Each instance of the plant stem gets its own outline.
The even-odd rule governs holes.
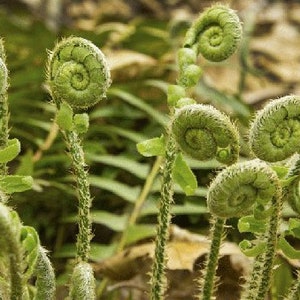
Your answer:
[[[264,236],[264,240],[266,241],[266,251],[262,254],[257,257],[256,258],[251,275],[250,281],[246,287],[245,294],[241,299],[252,300],[264,300],[269,289],[272,272],[275,258],[277,241],[277,236],[279,224],[281,207],[282,205],[281,197],[274,196],[272,202],[273,211],[269,221],[268,229]]]
[[[297,277],[294,281],[291,287],[290,288],[286,298],[284,299],[289,300],[297,300],[299,299],[300,291],[300,274],[298,271],[297,276]]]
[[[210,300],[213,294],[214,290],[215,276],[218,263],[219,251],[221,244],[223,236],[223,229],[226,221],[227,220],[223,218],[213,217],[212,222],[212,239],[209,254],[208,260],[207,260],[204,272],[204,283],[201,278],[199,281],[199,285],[201,290],[201,295],[197,298],[204,300]]]
[[[0,148],[4,148],[7,146],[8,140],[8,122],[9,116],[8,109],[7,96],[6,92],[1,94],[0,95]],[[6,163],[0,163],[0,174],[3,175],[7,174],[7,168]]]
[[[8,102],[8,95],[7,91],[8,83],[8,78],[7,74],[8,72],[5,63],[6,58],[5,57],[5,53],[2,39],[0,39],[0,76],[1,80],[0,85],[1,90],[0,93],[0,149],[7,147],[9,135],[8,124],[9,119]],[[6,175],[7,173],[7,168],[6,163],[0,163],[0,175]]]
[[[262,270],[261,272],[262,276],[260,278],[257,295],[255,299],[258,300],[264,300],[270,286],[270,282],[274,263],[276,250],[277,240],[277,236],[279,224],[280,215],[281,207],[280,199],[275,196],[272,205],[274,210],[271,217],[269,224],[269,229],[267,233],[267,243],[266,245],[267,249],[265,253],[264,262],[262,266]]]
[[[151,289],[151,300],[159,300],[163,299],[165,293],[166,285],[166,279],[165,270],[167,258],[166,257],[166,245],[168,240],[169,234],[169,228],[171,220],[170,207],[173,201],[173,196],[174,190],[172,176],[172,171],[176,155],[176,148],[174,139],[172,134],[168,134],[168,141],[166,147],[166,154],[163,168],[162,173],[162,181],[161,194],[160,207],[158,217],[158,221],[157,234],[155,242],[155,251],[153,264],[152,268]]]
[[[92,237],[91,229],[91,225],[90,208],[92,203],[92,199],[90,193],[90,189],[88,179],[87,165],[86,165],[83,151],[80,140],[77,133],[73,131],[64,131],[63,133],[68,147],[72,162],[74,172],[76,179],[78,194],[78,226],[79,232],[77,236],[77,258],[82,261],[88,261],[90,249],[90,241]]]
[[[4,204],[0,203],[0,231],[4,238],[1,240],[5,241],[5,244],[0,245],[2,250],[6,248],[6,254],[9,260],[9,264],[10,272],[9,270],[10,282],[10,287],[11,293],[10,300],[23,300],[23,296],[25,291],[23,284],[22,275],[23,275],[22,264],[23,258],[19,240],[20,238],[18,219],[12,220],[9,208],[7,208]]]

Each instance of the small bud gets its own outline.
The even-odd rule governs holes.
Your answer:
[[[184,98],[179,99],[176,104],[176,108],[180,108],[187,105],[196,104],[196,101],[193,99],[188,97],[184,97]]]
[[[167,95],[167,100],[169,105],[171,106],[175,106],[178,100],[181,98],[185,97],[186,93],[184,87],[183,87],[179,85],[169,85]]]
[[[180,73],[179,84],[185,87],[192,87],[196,85],[201,77],[203,73],[203,70],[198,66],[194,64],[190,65]]]
[[[182,69],[192,64],[195,64],[197,59],[197,55],[195,51],[193,49],[189,48],[180,48],[178,52],[178,64],[180,69]]]
[[[74,122],[75,130],[79,133],[86,133],[89,127],[89,118],[88,114],[84,113],[80,114],[75,114],[73,122]]]

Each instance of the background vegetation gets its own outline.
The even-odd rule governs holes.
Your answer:
[[[90,167],[93,201],[93,230],[92,259],[98,279],[109,278],[106,288],[100,284],[97,291],[105,299],[142,299],[148,280],[146,274],[153,250],[150,243],[155,233],[156,216],[159,191],[158,163],[151,158],[144,158],[136,151],[136,143],[161,134],[166,123],[166,88],[169,83],[174,83],[176,76],[175,55],[187,27],[203,7],[209,6],[211,1],[125,1],[118,0],[96,1],[33,1],[0,1],[0,36],[4,38],[10,75],[9,99],[11,116],[10,123],[10,135],[19,139],[22,145],[22,154],[18,162],[10,165],[11,173],[32,175],[34,179],[34,190],[15,195],[10,201],[26,225],[34,226],[39,232],[42,244],[49,250],[58,278],[58,299],[63,299],[69,274],[69,267],[75,252],[75,241],[77,230],[75,220],[77,206],[73,179],[70,172],[70,166],[61,137],[52,122],[54,111],[45,83],[46,49],[52,49],[56,41],[64,36],[77,35],[91,40],[106,54],[111,67],[113,83],[107,98],[90,111],[91,125],[84,143],[87,161]],[[229,114],[239,127],[243,138],[242,156],[248,157],[246,129],[255,109],[260,107],[266,100],[291,93],[297,94],[300,88],[299,53],[300,5],[295,1],[236,1],[229,3],[238,12],[244,23],[244,39],[239,51],[233,58],[218,66],[202,60],[205,75],[197,87],[194,97],[200,103],[210,103]],[[171,281],[169,299],[188,299],[192,296],[194,272],[208,250],[205,237],[209,225],[205,199],[207,186],[215,174],[218,163],[214,161],[204,163],[188,160],[198,179],[199,187],[194,196],[185,196],[178,188],[175,197],[172,237],[174,253],[170,255],[169,274]],[[233,271],[221,290],[220,299],[228,299],[226,295],[237,283],[237,278],[248,270],[248,260],[236,262],[231,258],[238,255],[235,245],[241,238],[237,232],[231,231],[227,239],[233,242],[225,247],[222,276],[226,276],[228,268]],[[279,255],[277,259],[280,263],[270,299],[277,299],[289,285],[294,269],[299,266],[299,262],[286,260]],[[125,256],[114,255],[125,246],[133,246]],[[136,203],[141,204],[141,208],[128,222]],[[292,215],[290,209],[286,207],[284,217]],[[176,262],[179,256],[180,265],[172,264],[172,256]]]

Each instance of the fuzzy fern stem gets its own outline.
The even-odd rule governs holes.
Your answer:
[[[226,219],[213,217],[212,223],[212,234],[211,245],[208,258],[205,269],[204,274],[204,283],[201,278],[199,281],[199,284],[201,288],[201,293],[198,299],[206,300],[210,300],[212,296],[214,291],[216,272],[219,256],[219,251],[221,244],[223,235],[223,231]]]
[[[261,300],[265,299],[265,298],[270,286],[270,281],[274,264],[275,256],[277,241],[277,236],[279,221],[279,217],[281,209],[281,204],[277,202],[273,203],[274,210],[273,214],[270,220],[269,227],[267,234],[266,242],[266,251],[264,257],[264,262],[261,266],[262,268],[261,275],[258,287],[257,296],[254,298],[257,300]]]
[[[158,221],[157,234],[155,242],[155,249],[154,260],[152,268],[151,287],[151,300],[163,300],[166,288],[166,280],[165,269],[167,260],[166,255],[166,247],[169,235],[169,227],[171,220],[170,208],[173,200],[173,189],[172,171],[176,155],[176,148],[173,136],[172,134],[169,134],[169,138],[166,147],[166,154],[162,172],[162,177],[161,196],[159,213],[158,217]]]
[[[300,272],[298,272],[297,275],[297,277],[293,283],[287,295],[286,300],[297,300],[299,299],[300,291]]]
[[[244,295],[242,295],[242,300],[264,300],[269,289],[274,263],[276,250],[277,240],[277,235],[280,217],[281,205],[280,201],[273,201],[273,212],[269,222],[268,230],[264,236],[264,240],[266,241],[266,251],[256,257],[251,274],[249,281],[245,288]]]
[[[0,204],[0,231],[3,236],[0,246],[2,250],[9,258],[9,265],[10,287],[10,300],[23,300],[23,295],[25,295],[25,288],[23,284],[23,279],[22,260],[23,258],[22,251],[19,240],[20,238],[19,230],[18,226],[18,222],[12,220],[11,210],[1,203]],[[15,216],[15,220],[19,217]]]
[[[77,256],[79,260],[87,262],[89,257],[90,247],[90,242],[92,235],[91,231],[91,227],[90,208],[92,204],[92,199],[90,193],[88,178],[87,166],[85,162],[84,154],[78,134],[74,131],[64,131],[64,135],[69,152],[72,161],[74,174],[76,178],[77,189],[78,197],[78,229],[79,231],[77,237]]]
[[[8,72],[5,64],[5,60],[6,58],[2,39],[0,39],[0,149],[6,147],[8,143],[9,134],[8,125],[9,116],[8,107],[8,96],[7,92],[8,84]],[[7,168],[6,163],[0,163],[0,174],[3,175],[7,174]]]

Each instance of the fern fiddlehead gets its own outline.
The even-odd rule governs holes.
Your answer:
[[[238,163],[228,167],[218,174],[210,186],[207,199],[210,212],[222,218],[239,217],[249,213],[254,210],[256,204],[262,205],[265,209],[270,211],[270,216],[268,221],[267,232],[261,237],[266,246],[265,252],[258,255],[255,262],[249,283],[246,289],[246,294],[243,299],[253,300],[264,299],[270,284],[270,279],[274,262],[275,253],[281,206],[282,193],[280,183],[276,173],[264,162],[258,160],[254,160],[243,163]]]
[[[254,154],[259,158],[265,161],[274,162],[283,160],[291,156],[296,152],[300,150],[299,137],[300,139],[300,97],[294,96],[286,96],[269,102],[262,110],[260,110],[257,114],[251,126],[249,139],[251,148]]]
[[[89,257],[90,247],[90,241],[92,237],[90,213],[90,208],[92,204],[92,200],[89,187],[87,166],[85,162],[84,152],[82,148],[80,134],[87,130],[88,126],[88,114],[73,114],[73,109],[84,109],[92,106],[105,97],[107,90],[111,83],[110,74],[104,55],[98,48],[89,41],[78,37],[72,37],[64,40],[57,44],[53,51],[49,53],[48,72],[48,82],[52,97],[58,108],[57,118],[57,122],[63,134],[72,162],[74,172],[76,179],[78,194],[78,228],[79,232],[77,236],[77,256],[78,264],[87,263]],[[81,267],[75,266],[73,279],[71,285],[71,289],[72,297],[76,299],[74,290],[78,290],[73,285],[79,285],[80,295],[84,295],[85,282],[75,281],[79,278],[76,274]],[[81,299],[89,299],[90,293],[86,293],[86,297]]]
[[[237,130],[228,117],[210,105],[193,104],[184,106],[176,111],[174,117],[172,124],[172,129],[175,139],[182,151],[188,154],[192,157],[199,160],[207,160],[215,158],[222,163],[227,164],[231,164],[237,161],[239,151],[238,134]]]
[[[184,47],[194,49],[198,55],[200,52],[207,60],[217,62],[223,61],[232,55],[237,48],[242,34],[242,28],[238,17],[235,11],[224,5],[215,5],[205,10],[194,23],[188,31],[185,38]]]
[[[223,61],[232,55],[236,50],[242,35],[242,28],[238,17],[235,12],[226,6],[220,5],[214,5],[205,10],[192,25],[186,35],[184,42],[184,48],[180,49],[178,55],[178,61],[180,73],[178,84],[187,87],[195,85],[197,80],[200,76],[200,71],[195,64],[198,55],[201,53],[203,57],[210,61],[217,62]],[[173,122],[174,135],[181,149],[193,157],[197,159],[203,160],[215,158],[222,163],[229,165],[237,161],[239,149],[238,140],[238,135],[236,130],[227,117],[210,106],[203,112],[201,107],[200,112],[193,108],[200,107],[199,105],[183,107],[177,114],[177,120]],[[212,297],[219,251],[225,220],[215,216],[212,221],[212,242],[210,252],[204,272],[204,282],[199,282],[201,292],[198,299],[208,300]],[[195,120],[188,117],[189,114],[193,115]],[[180,131],[180,135],[176,133]]]
[[[201,53],[204,58],[213,62],[220,62],[230,57],[237,49],[242,36],[242,28],[240,20],[235,11],[224,5],[213,5],[202,12],[187,32],[184,40],[183,47],[178,52],[178,63],[180,72],[178,81],[181,86],[188,87],[193,86],[196,84],[202,73],[201,69],[196,63],[198,55]]]
[[[82,38],[76,37],[65,39],[58,43],[49,56],[48,73],[48,81],[53,100],[58,104],[64,101],[68,103],[73,108],[87,108],[94,105],[106,96],[106,92],[111,83],[110,74],[105,57],[101,51],[91,42]]]
[[[275,172],[265,163],[258,160],[248,161],[249,162],[235,164],[228,167],[218,174],[211,184],[208,192],[207,201],[208,207],[210,212],[218,217],[225,218],[239,217],[248,214],[251,210],[256,202],[260,200],[271,203],[274,196],[278,194],[278,190],[280,191],[278,178]]]
[[[239,140],[238,131],[227,116],[210,105],[194,104],[184,106],[176,111],[172,123],[172,130],[174,137],[182,151],[199,160],[207,160],[215,158],[222,163],[227,164],[231,164],[237,162],[239,151]],[[221,243],[225,221],[223,218],[215,217],[212,221],[212,242],[207,263],[204,272],[204,283],[202,277],[199,283],[201,292],[199,297],[205,299],[210,299],[212,295],[214,286],[215,275],[218,259],[219,250]]]
[[[199,130],[189,126],[185,134],[180,132],[180,136],[185,136],[184,141],[180,138],[176,137],[176,132],[181,130],[182,125],[189,122],[182,122],[181,117],[185,115],[185,106],[190,107],[189,105],[196,102],[186,96],[186,89],[195,86],[201,76],[202,72],[201,68],[197,64],[197,56],[201,51],[203,56],[212,61],[220,61],[226,59],[236,50],[238,42],[241,37],[241,26],[238,18],[233,11],[225,6],[219,5],[215,5],[203,12],[187,32],[183,47],[178,51],[177,60],[179,68],[178,85],[171,85],[168,90],[168,103],[172,106],[177,107],[183,107],[183,111],[179,111],[171,126],[173,131],[168,133],[166,151],[169,157],[165,161],[164,169],[171,169],[174,163],[176,157],[175,152],[176,148],[173,145],[174,139],[177,139],[177,144],[182,148],[188,145],[189,149],[195,148],[193,151],[189,150],[185,151],[191,155],[204,160],[212,158],[216,156],[218,160],[226,164],[230,164],[236,160],[238,155],[238,143],[233,146],[227,139],[229,134],[232,139],[236,141],[236,136],[233,127],[226,131],[224,139],[217,135],[211,135],[207,127]],[[165,279],[164,272],[164,267],[160,267],[160,272],[157,268],[166,261],[164,251],[164,244],[161,240],[167,241],[167,228],[170,222],[170,216],[166,218],[161,216],[166,215],[162,210],[168,211],[172,201],[173,189],[172,182],[172,174],[163,177],[161,193],[163,198],[168,201],[161,206],[159,218],[158,232],[166,232],[162,238],[157,234],[155,257],[160,257],[161,264],[154,263],[152,271],[152,284],[151,299],[155,300],[162,299],[164,292]],[[218,233],[213,233],[215,244],[220,243],[224,223],[223,220],[217,220],[218,226]],[[214,255],[208,259],[212,260],[211,268],[212,273],[214,277],[218,254],[219,246],[214,247]],[[214,25],[212,29],[208,30],[212,39],[209,43],[214,46],[210,48],[205,44],[208,36],[203,34],[210,24]],[[212,144],[213,154],[208,154],[200,144]],[[225,43],[222,42],[223,36],[221,31],[226,33]],[[219,124],[223,122],[225,118],[221,113],[217,116],[223,120]],[[219,20],[221,26],[225,25],[225,28],[217,28]],[[225,44],[230,48],[225,54]],[[213,122],[214,126],[218,127],[218,122]],[[171,111],[171,119],[173,119],[173,108]],[[199,145],[202,150],[201,155],[199,150]],[[208,15],[212,21],[208,21]],[[168,192],[166,193],[166,187],[168,187]],[[201,36],[206,36],[203,40]],[[184,143],[186,139],[189,143]],[[164,219],[164,223],[160,222]]]

